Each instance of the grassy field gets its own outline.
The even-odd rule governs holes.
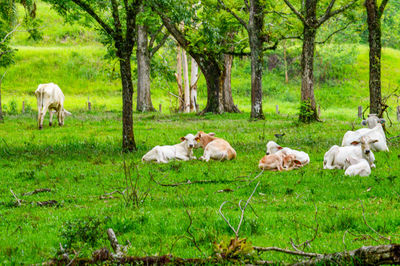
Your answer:
[[[136,165],[137,171],[132,169],[133,179],[140,172],[139,186],[142,191],[150,188],[149,197],[137,208],[126,202],[118,193],[111,199],[100,199],[103,194],[126,188],[123,164],[124,157],[120,154],[121,134],[120,112],[79,112],[66,120],[65,128],[45,126],[43,132],[36,129],[35,113],[8,117],[0,127],[0,229],[3,233],[0,237],[0,264],[45,262],[58,253],[60,243],[78,252],[81,257],[90,256],[95,249],[109,245],[106,235],[106,228],[113,227],[121,243],[132,242],[127,254],[140,256],[171,253],[183,257],[202,257],[190,240],[183,239],[174,244],[178,237],[186,235],[189,219],[185,211],[189,209],[193,222],[191,231],[201,249],[207,256],[213,254],[213,242],[227,241],[233,234],[218,213],[221,203],[228,200],[236,204],[241,199],[248,199],[257,181],[249,183],[258,173],[258,160],[265,154],[265,145],[268,140],[276,140],[274,133],[286,132],[280,144],[307,151],[311,158],[311,163],[302,169],[283,173],[265,172],[257,179],[261,182],[251,202],[254,212],[248,209],[240,233],[255,245],[290,247],[289,238],[302,242],[313,237],[315,224],[315,205],[318,209],[317,222],[319,226],[318,236],[309,249],[316,252],[335,252],[379,243],[358,234],[370,234],[378,238],[363,222],[360,200],[364,204],[367,222],[381,234],[390,235],[394,242],[399,242],[400,218],[400,189],[399,138],[389,143],[390,153],[375,153],[377,166],[369,177],[346,177],[342,170],[322,170],[323,155],[331,145],[340,143],[344,133],[351,128],[349,115],[343,114],[344,118],[328,118],[325,122],[308,125],[298,124],[294,115],[267,115],[266,121],[249,122],[249,113],[199,116],[191,115],[135,114],[135,131],[138,151],[124,156],[127,163]],[[140,163],[141,157],[156,144],[177,144],[179,137],[198,130],[211,131],[228,140],[237,151],[238,157],[235,161],[205,163],[200,161],[174,162],[163,165]],[[156,184],[151,178],[163,184],[207,180],[213,183],[165,187]],[[239,211],[234,205],[228,205],[225,212],[234,225],[238,223]],[[27,196],[21,194],[39,188],[51,188],[51,192]],[[54,207],[39,207],[33,202],[55,200],[59,203]],[[26,203],[16,208],[10,188]],[[288,260],[287,256],[269,255],[265,259]],[[397,122],[389,131],[393,134],[400,131],[400,126]],[[222,189],[231,189],[233,192],[217,193]],[[342,239],[346,230],[353,234],[347,233],[344,246]],[[196,150],[195,155],[199,157],[203,150]]]
[[[9,67],[2,83],[2,101],[6,121],[0,124],[0,232],[0,264],[32,264],[44,262],[59,255],[60,242],[72,255],[75,251],[78,257],[90,257],[93,251],[109,244],[105,229],[113,228],[121,244],[132,243],[127,254],[140,256],[172,254],[187,258],[213,256],[215,243],[226,242],[235,235],[217,212],[224,200],[234,203],[226,205],[225,213],[234,226],[238,223],[240,214],[237,203],[248,198],[259,180],[260,184],[251,202],[252,210],[248,208],[239,235],[257,246],[274,246],[291,248],[290,237],[297,243],[312,239],[318,223],[318,235],[307,251],[324,253],[354,249],[363,246],[386,243],[364,223],[361,201],[365,209],[365,217],[371,227],[396,242],[400,241],[400,165],[400,138],[388,142],[390,153],[375,153],[377,167],[369,177],[346,177],[343,170],[322,170],[323,155],[333,144],[340,144],[345,131],[360,127],[361,120],[356,118],[358,105],[368,106],[368,48],[360,45],[319,45],[316,54],[316,99],[321,108],[323,123],[299,124],[297,119],[300,91],[299,70],[290,72],[290,83],[285,83],[282,68],[268,70],[269,58],[267,54],[263,83],[265,121],[250,121],[250,65],[248,59],[235,59],[232,71],[232,89],[234,100],[243,113],[199,116],[192,114],[176,114],[177,100],[168,93],[177,91],[176,83],[156,73],[152,80],[152,97],[155,108],[162,103],[163,113],[134,114],[134,131],[138,150],[130,154],[121,155],[121,88],[117,61],[105,59],[106,49],[98,43],[96,32],[79,26],[66,24],[48,5],[38,2],[38,16],[43,22],[43,40],[36,42],[29,40],[26,32],[17,32],[12,43],[17,51],[14,65]],[[176,161],[161,165],[141,162],[141,157],[154,146],[178,143],[181,136],[199,131],[213,132],[229,141],[239,154],[236,160],[224,162]],[[65,107],[74,114],[66,118],[65,127],[48,127],[48,116],[43,131],[37,131],[35,90],[39,83],[56,82],[66,95]],[[265,153],[265,145],[271,139],[282,145],[303,150],[310,155],[311,163],[302,169],[283,173],[265,172],[255,181],[251,181],[259,174],[258,161]],[[383,94],[387,95],[400,85],[400,50],[384,49],[382,63]],[[137,179],[141,193],[149,189],[148,197],[137,205],[116,193],[109,197],[103,195],[117,190],[122,191],[127,187],[123,161],[130,166],[133,181]],[[172,70],[175,64],[175,49],[165,48],[160,51]],[[201,109],[206,103],[206,86],[203,76],[198,83],[199,102]],[[292,261],[289,256],[264,253],[263,260]],[[400,124],[395,120],[393,125],[387,124],[390,137],[400,134]],[[190,223],[187,211],[191,213],[192,225],[189,229],[202,251],[198,251],[186,231]],[[397,103],[395,96],[389,100],[389,112],[393,120]],[[57,200],[56,206],[39,207],[37,201]],[[295,45],[287,49],[290,56],[298,59],[299,47]],[[22,194],[40,188],[50,188],[51,192],[28,195]],[[24,202],[17,207],[10,189]],[[176,186],[162,186],[158,184],[187,183],[188,179],[193,183]],[[93,111],[86,112],[87,96],[92,103]],[[278,141],[273,135],[277,133],[287,134]],[[21,114],[21,101],[25,101],[26,112]],[[198,158],[203,153],[200,148],[194,153]],[[275,114],[275,105],[279,105],[280,115]],[[279,48],[274,55],[282,56]],[[293,68],[300,62],[293,60]],[[324,78],[326,72],[333,77]],[[315,220],[315,207],[319,213]]]

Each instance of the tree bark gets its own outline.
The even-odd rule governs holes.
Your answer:
[[[183,93],[182,80],[182,57],[181,50],[183,50],[179,44],[177,46],[177,71],[175,75],[176,77],[178,87],[179,105],[178,109],[181,113],[184,109],[184,101],[183,97],[184,97]]]
[[[231,55],[225,54],[223,55],[224,59],[224,64],[223,79],[222,104],[223,102],[224,111],[234,113],[239,113],[240,111],[234,103],[233,100],[231,86],[231,72],[233,61],[233,56]]]
[[[188,66],[188,62],[186,52],[183,48],[182,50],[182,63],[183,69],[184,87],[184,111],[185,113],[189,113],[190,111],[190,90],[189,79]]]
[[[146,26],[142,25],[137,25],[137,48],[136,52],[137,58],[137,69],[138,73],[137,88],[137,103],[136,110],[141,112],[156,111],[152,104],[150,88],[150,54],[148,48],[148,36]]]
[[[136,150],[136,144],[134,139],[133,126],[133,119],[132,115],[133,109],[132,103],[133,103],[132,99],[133,93],[133,86],[131,72],[131,52],[118,52],[119,56],[120,66],[120,70],[122,83],[123,113],[123,140],[122,147],[124,152]]]
[[[262,84],[263,62],[263,42],[261,38],[263,27],[263,8],[258,0],[250,0],[250,11],[248,29],[249,39],[251,51],[251,114],[251,118],[258,119],[264,119],[264,116],[262,108]]]
[[[315,121],[319,120],[317,111],[314,93],[314,82],[313,69],[314,57],[315,45],[316,29],[304,25],[303,36],[303,44],[301,62],[302,73],[301,96],[301,104],[300,111],[299,120],[303,122],[308,122]]]
[[[193,57],[191,60],[191,69],[190,88],[190,111],[193,112],[197,112],[197,83],[199,78],[198,67],[196,60]]]
[[[382,107],[381,84],[381,23],[380,18],[378,14],[378,8],[376,0],[366,0],[365,4],[367,12],[367,20],[369,35],[369,80],[370,102],[370,113],[374,113],[382,117]]]
[[[201,57],[200,61],[201,62],[197,61],[202,72],[206,80],[207,86],[207,104],[205,108],[200,113],[203,114],[209,112],[215,113],[219,113],[219,114],[224,112],[223,105],[221,101],[222,86],[223,80],[222,82],[223,75],[222,71],[218,63],[214,60],[208,59],[210,60],[204,60]]]

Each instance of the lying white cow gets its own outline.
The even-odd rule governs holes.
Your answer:
[[[309,163],[310,161],[308,154],[302,151],[293,150],[293,149],[287,147],[283,148],[279,145],[273,141],[269,141],[266,146],[267,150],[266,154],[268,155],[273,154],[278,154],[283,153],[287,155],[293,155],[295,156],[295,160],[299,162],[298,166],[303,166]]]
[[[371,149],[374,151],[389,151],[386,141],[386,137],[382,126],[385,122],[385,119],[380,119],[374,114],[370,114],[367,120],[362,120],[362,125],[367,125],[369,128],[362,128],[356,131],[347,131],[343,138],[342,146],[350,146],[352,142],[356,141],[360,141],[361,137],[369,137],[370,139],[379,140],[375,143],[371,144]]]
[[[346,158],[344,167],[345,171],[345,175],[350,176],[357,176],[355,175],[364,176],[369,176],[371,173],[371,169],[369,164],[367,160],[363,158],[357,158],[353,156],[348,156],[350,157]]]
[[[211,159],[218,160],[231,160],[236,158],[236,152],[227,141],[221,138],[215,137],[215,133],[206,133],[202,131],[198,131],[196,135],[196,140],[200,142],[198,145],[204,149],[203,155],[199,159],[207,162]]]
[[[52,127],[52,122],[53,114],[56,113],[58,114],[58,122],[60,126],[64,125],[64,119],[66,115],[70,115],[72,114],[64,109],[64,95],[61,90],[56,84],[52,83],[46,84],[40,84],[35,92],[35,95],[37,99],[38,115],[38,123],[39,129],[43,129],[43,120],[48,109],[50,117],[49,124]]]
[[[193,149],[196,144],[195,135],[189,134],[181,138],[181,143],[174,145],[156,146],[142,157],[142,162],[147,161],[155,161],[158,163],[167,163],[173,159],[186,161],[197,158],[193,156]]]
[[[323,168],[326,169],[343,169],[345,166],[346,162],[345,162],[348,157],[352,156],[355,158],[361,159],[362,158],[367,160],[371,168],[373,168],[376,166],[374,164],[375,158],[371,150],[370,145],[377,142],[377,140],[372,140],[367,137],[361,137],[360,141],[353,141],[352,146],[340,147],[336,145],[332,146],[329,151],[325,153],[324,157]]]

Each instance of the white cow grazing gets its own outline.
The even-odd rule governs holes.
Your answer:
[[[371,149],[374,151],[389,151],[386,141],[386,137],[382,126],[385,122],[385,119],[380,119],[374,114],[370,114],[367,120],[363,120],[361,125],[367,125],[369,128],[362,128],[356,131],[347,131],[343,138],[342,146],[350,146],[353,141],[360,141],[361,137],[365,136],[373,139],[378,140],[378,142],[371,144]]]
[[[286,148],[283,148],[279,145],[273,141],[269,141],[266,146],[267,147],[267,151],[266,153],[267,155],[274,154],[278,154],[283,153],[287,155],[293,155],[295,156],[295,160],[299,161],[302,164],[299,166],[303,166],[309,163],[310,161],[308,154],[302,151],[293,150],[293,149],[285,147]]]
[[[35,92],[35,95],[37,99],[38,115],[38,122],[39,130],[43,128],[43,121],[47,110],[49,110],[50,120],[48,125],[52,126],[53,113],[58,113],[58,122],[60,126],[64,125],[64,119],[66,115],[70,115],[72,114],[64,109],[64,95],[61,90],[56,84],[52,83],[46,84],[40,84]]]
[[[357,158],[353,156],[349,156],[345,161],[345,165],[344,167],[345,171],[345,175],[350,176],[357,176],[355,175],[364,176],[369,176],[371,173],[371,169],[369,164],[368,161],[362,158]]]
[[[367,137],[361,137],[360,141],[354,141],[352,146],[340,147],[336,145],[332,146],[329,151],[325,153],[324,157],[323,168],[326,169],[342,169],[345,167],[345,163],[346,159],[350,156],[360,159],[362,158],[367,160],[371,168],[375,167],[374,163],[375,159],[370,147],[370,144],[377,142],[377,140],[372,140]]]
[[[194,149],[196,144],[195,135],[189,134],[181,138],[181,143],[174,145],[156,146],[142,157],[142,162],[147,161],[155,161],[158,163],[168,163],[169,161],[174,159],[186,161],[197,158],[193,156],[193,147]]]

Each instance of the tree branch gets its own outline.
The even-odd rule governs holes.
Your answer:
[[[322,254],[314,253],[309,253],[301,251],[294,251],[286,249],[284,249],[276,247],[262,247],[254,246],[253,249],[257,251],[267,252],[270,251],[274,251],[288,254],[300,256],[311,257],[320,257],[324,256]]]
[[[308,26],[309,26],[305,19],[295,8],[289,1],[290,0],[284,0],[284,1],[286,4],[292,11],[303,23],[304,24]]]
[[[319,41],[314,42],[317,44],[323,44],[327,41],[335,34],[346,29],[351,23],[352,25],[352,22],[350,22],[343,27],[337,30],[332,33],[323,41],[317,42]]]
[[[329,5],[324,14],[321,18],[321,20],[324,20],[328,18],[333,7],[336,1],[337,0],[332,0]]]
[[[386,6],[388,2],[388,0],[382,0],[382,2],[379,8],[378,13],[378,18],[380,19],[382,16]]]
[[[169,37],[169,34],[167,33],[165,34],[164,35],[162,39],[158,44],[158,45],[153,48],[151,48],[150,55],[151,58],[165,43]]]
[[[338,14],[343,12],[355,4],[358,0],[353,0],[348,4],[340,8],[321,17],[318,21],[316,28],[318,28],[320,26],[330,18]],[[329,10],[329,7],[328,8]]]
[[[160,25],[160,26],[154,33],[150,35],[149,48],[152,48],[153,45],[156,39],[156,38],[158,35],[162,30],[164,26],[164,25]]]
[[[120,21],[118,9],[118,5],[116,1],[117,0],[111,0],[112,8],[112,15],[114,20],[115,34],[115,39],[116,37],[117,41],[122,42],[123,40],[121,23]]]
[[[73,2],[87,12],[91,17],[97,21],[100,25],[109,35],[114,36],[114,30],[99,17],[89,5],[85,3],[80,0],[72,0]]]
[[[9,36],[13,34],[18,28],[20,25],[21,24],[17,24],[14,28],[13,30],[6,34],[4,38],[1,40],[0,44],[3,44]]]
[[[225,11],[226,11],[236,18],[239,22],[241,24],[245,27],[246,30],[248,30],[248,24],[234,12],[229,8],[227,7],[223,1],[224,0],[218,0],[219,3]]]

